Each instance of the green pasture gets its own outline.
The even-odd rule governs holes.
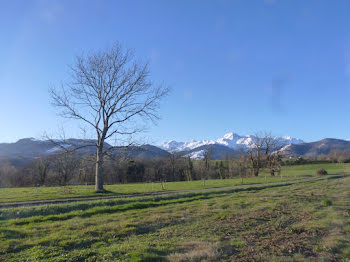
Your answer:
[[[157,196],[147,196],[121,199],[90,201],[85,202],[4,209],[0,209],[0,261],[348,261],[350,257],[350,176],[335,176],[301,183],[284,183],[233,188]]]
[[[53,187],[43,187],[35,188],[31,187],[21,188],[0,188],[0,202],[27,201],[34,200],[55,199],[73,197],[108,195],[122,194],[141,193],[161,191],[171,191],[221,187],[232,186],[244,184],[248,185],[253,184],[267,183],[294,180],[296,179],[315,176],[315,173],[318,168],[323,168],[327,170],[329,174],[350,173],[350,164],[310,164],[308,165],[284,166],[282,169],[281,176],[272,177],[268,174],[268,170],[263,170],[258,177],[250,177],[226,179],[220,179],[201,181],[166,182],[164,189],[161,183],[143,183],[106,185],[105,189],[109,192],[104,194],[99,194],[94,192],[94,186],[87,186],[83,185],[77,186]]]

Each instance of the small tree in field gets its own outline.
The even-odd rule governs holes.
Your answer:
[[[279,172],[280,168],[281,159],[281,155],[280,151],[285,145],[281,139],[274,137],[269,133],[258,133],[251,137],[251,141],[250,141],[248,153],[249,157],[251,170],[254,176],[258,176],[261,168],[266,166],[269,170],[271,176],[274,176],[276,171]]]
[[[261,168],[262,168],[263,159],[263,155],[265,143],[264,136],[260,135],[261,134],[257,134],[250,138],[251,139],[248,152],[250,164],[251,169],[254,176],[258,176]]]
[[[285,144],[281,139],[277,137],[273,137],[270,133],[266,133],[268,134],[265,134],[263,139],[264,143],[264,154],[266,163],[266,167],[269,169],[270,173],[271,176],[275,176],[275,172],[276,172],[280,173],[282,156],[280,151],[285,145]]]
[[[104,50],[93,52],[87,55],[77,56],[75,64],[71,68],[71,81],[61,86],[61,88],[53,88],[50,90],[54,105],[58,107],[63,117],[78,120],[95,133],[95,137],[96,143],[87,146],[96,146],[95,181],[95,188],[98,193],[104,191],[103,184],[104,184],[103,167],[104,158],[108,151],[113,150],[114,146],[106,148],[105,144],[106,140],[114,139],[116,145],[127,136],[129,137],[142,130],[139,124],[141,120],[149,120],[154,121],[158,119],[157,110],[161,99],[168,93],[168,89],[163,85],[154,85],[150,78],[150,73],[148,63],[141,63],[136,61],[132,51],[124,48],[118,42],[110,48]]]

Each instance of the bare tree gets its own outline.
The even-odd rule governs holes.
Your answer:
[[[60,186],[66,186],[68,183],[74,176],[77,172],[79,168],[80,163],[79,158],[73,153],[75,152],[62,152],[62,153],[55,155],[55,156],[52,160],[52,169],[55,174]]]
[[[251,137],[251,141],[249,145],[248,155],[249,155],[251,169],[254,176],[258,176],[261,168],[265,167],[269,168],[271,176],[274,176],[275,172],[280,170],[281,154],[280,149],[282,149],[285,145],[282,140],[278,138],[271,135],[272,133],[264,132],[262,133],[258,133]]]
[[[0,187],[3,187],[16,186],[19,181],[14,181],[12,180],[16,173],[16,168],[9,163],[3,163],[0,167]]]
[[[265,144],[263,135],[257,133],[253,137],[252,135],[251,140],[249,144],[249,148],[248,153],[252,172],[254,176],[258,176],[260,171],[260,169],[262,166],[262,160],[264,149]]]
[[[175,179],[175,175],[176,177],[175,172],[176,174],[177,161],[179,157],[175,154],[171,154],[168,158],[168,164],[170,168],[171,172],[170,170],[170,176],[171,176],[170,178],[173,182]]]
[[[350,160],[350,154],[348,152],[344,152],[339,150],[334,150],[329,153],[329,154],[325,156],[325,158],[333,163],[344,163]]]
[[[45,183],[47,177],[49,166],[50,168],[51,162],[50,158],[38,158],[34,163],[36,169],[37,177],[38,175],[37,182],[40,186],[43,186]]]
[[[200,165],[200,175],[203,182],[203,185],[205,188],[206,184],[206,180],[209,178],[210,168],[211,165],[210,164],[212,151],[213,150],[208,149],[204,150],[202,162]]]
[[[193,175],[194,171],[192,170],[194,170],[193,163],[190,157],[188,156],[186,165],[185,174],[187,181],[192,181],[193,179]]]
[[[150,120],[153,122],[159,118],[157,112],[160,100],[168,93],[169,89],[163,85],[156,85],[149,79],[150,73],[148,63],[140,63],[135,60],[134,54],[131,50],[123,48],[118,42],[110,48],[85,55],[77,56],[75,64],[70,67],[71,71],[71,81],[65,84],[62,84],[61,88],[51,88],[50,90],[54,105],[61,109],[61,115],[66,118],[81,120],[85,127],[91,128],[95,132],[96,142],[91,145],[96,147],[96,155],[95,188],[98,193],[104,191],[103,185],[104,181],[103,170],[103,163],[105,155],[119,144],[127,136],[129,141],[125,146],[130,145],[131,137],[135,134],[143,130],[140,125],[140,121],[145,121]],[[114,138],[114,146],[106,148],[105,143],[107,139],[109,141]]]
[[[277,137],[273,137],[270,133],[266,133],[263,138],[264,144],[264,156],[266,163],[267,168],[269,169],[270,173],[271,176],[275,176],[275,172],[280,172],[282,155],[280,150],[285,146],[285,144],[281,139]]]

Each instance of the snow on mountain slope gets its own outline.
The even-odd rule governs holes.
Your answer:
[[[182,142],[172,141],[168,141],[160,145],[160,148],[165,150],[169,152],[173,152],[188,151],[198,147],[203,146],[201,145],[215,144],[215,141],[209,140],[205,140],[199,141],[195,140],[191,140],[188,142]]]
[[[237,141],[237,144],[241,146],[241,148],[245,149],[246,148],[250,148],[254,140],[253,141],[254,137],[255,136],[248,135],[244,137],[243,137]]]
[[[73,146],[69,144],[69,145],[54,146],[54,147],[46,151],[47,154],[51,154],[59,152],[63,150],[63,148],[68,149],[70,147],[71,147]]]
[[[233,149],[245,149],[249,148],[253,141],[254,137],[251,135],[241,136],[233,132],[229,132],[222,137],[217,139],[216,141],[210,140],[192,140],[188,142],[178,142],[173,140],[163,143],[159,147],[165,150],[173,153],[175,152],[188,151],[204,145],[215,144],[223,145]],[[279,138],[283,143],[287,145],[292,144],[299,144],[305,142],[297,138],[293,138],[289,136],[285,136]]]
[[[219,144],[227,146],[231,148],[237,148],[239,145],[238,141],[242,139],[242,137],[232,132],[225,134],[223,137],[216,140],[216,143]]]
[[[283,136],[282,139],[286,144],[299,144],[304,143],[304,141],[300,139],[296,138],[293,138],[289,136]]]
[[[182,150],[189,150],[199,147],[203,145],[215,144],[215,141],[211,140],[204,140],[200,141],[194,140],[192,140],[184,144],[184,149]]]
[[[195,151],[190,153],[186,155],[185,156],[185,157],[189,157],[193,160],[200,160],[204,158],[205,151],[203,150],[198,150],[200,151]]]
[[[176,152],[180,150],[181,152],[180,148],[182,148],[183,147],[185,143],[183,142],[179,142],[172,140],[168,141],[167,141],[160,145],[160,149],[161,148],[167,151],[172,152]]]

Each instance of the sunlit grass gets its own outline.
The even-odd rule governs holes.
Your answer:
[[[250,188],[224,189],[206,192],[197,192],[158,196],[153,196],[53,205],[7,209],[0,210],[0,261],[170,261],[322,261],[326,260],[339,261],[349,259],[350,237],[350,220],[349,216],[350,196],[350,177],[337,176],[338,178],[288,185],[261,185]]]
[[[315,176],[315,173],[318,168],[323,168],[327,170],[329,174],[333,174],[346,173],[350,172],[350,164],[317,164],[313,165],[308,165],[286,166],[282,168],[281,176],[272,177],[269,175],[267,170],[263,170],[258,177],[251,177],[227,179],[218,179],[206,180],[205,183],[201,180],[193,181],[171,182],[167,182],[164,189],[161,183],[148,183],[126,184],[106,185],[104,188],[110,192],[106,195],[120,194],[141,193],[161,191],[190,190],[195,189],[221,187],[245,184],[254,184],[275,182],[286,181],[301,178]],[[98,196],[103,194],[94,193],[94,186],[89,185],[87,186],[84,185],[80,186],[52,187],[45,187],[35,188],[31,187],[23,188],[0,188],[0,202],[23,201],[35,200],[52,199],[86,196]]]

